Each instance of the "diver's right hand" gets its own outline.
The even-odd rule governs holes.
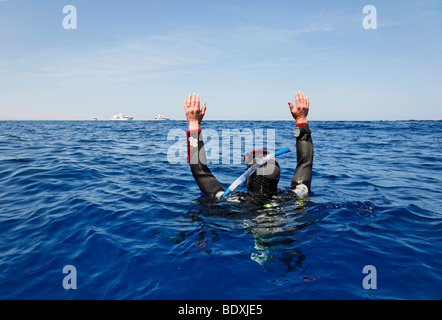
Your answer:
[[[299,92],[295,94],[295,96],[296,108],[291,101],[288,102],[291,113],[294,119],[296,120],[297,124],[306,123],[307,123],[307,117],[309,110],[309,99],[303,92],[299,91]]]

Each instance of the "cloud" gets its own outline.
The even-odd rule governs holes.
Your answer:
[[[302,35],[320,32],[330,32],[333,28],[333,22],[318,21],[301,28],[275,28],[259,25],[238,25],[222,29],[198,28],[189,28],[144,36],[120,37],[116,36],[116,44],[95,48],[82,48],[72,51],[72,48],[48,48],[36,53],[29,53],[20,59],[0,62],[2,70],[17,77],[57,79],[63,83],[78,83],[94,81],[100,83],[113,83],[160,79],[177,75],[192,67],[203,68],[209,70],[220,70],[222,65],[233,65],[238,68],[265,67],[279,66],[293,61],[293,51],[287,50],[301,45],[296,41]],[[262,55],[265,50],[273,54]]]
[[[49,49],[39,53],[28,54],[25,58],[13,60],[3,60],[0,64],[1,69],[14,75],[19,71],[20,76],[35,78],[55,78],[76,81],[80,79],[102,82],[125,82],[159,78],[171,73],[177,67],[194,63],[209,63],[207,49],[200,45],[183,44],[177,43],[176,39],[168,39],[137,38],[112,47],[105,47],[88,51],[80,50],[73,52],[63,48]]]

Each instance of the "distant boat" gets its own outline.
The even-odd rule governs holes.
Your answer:
[[[118,115],[114,115],[111,120],[124,120],[126,121],[133,120],[133,117],[130,117],[124,114],[120,113]]]
[[[160,114],[158,115],[153,119],[156,120],[171,120],[163,115]]]
[[[95,121],[99,119],[96,117],[92,117],[92,120],[96,120]]]

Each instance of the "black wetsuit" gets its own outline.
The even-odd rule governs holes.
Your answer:
[[[224,192],[224,189],[218,180],[214,176],[208,167],[201,130],[194,130],[192,131],[187,131],[187,145],[188,159],[192,173],[201,191],[206,195],[210,197],[214,197]],[[299,124],[298,127],[301,131],[301,135],[296,138],[297,164],[294,174],[291,181],[290,189],[296,189],[297,186],[301,185],[305,185],[309,192],[311,187],[313,156],[313,145],[310,130],[308,124]]]

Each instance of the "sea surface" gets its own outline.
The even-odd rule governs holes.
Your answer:
[[[262,140],[277,149],[289,147],[294,151],[277,159],[281,167],[280,194],[270,199],[258,199],[246,193],[244,184],[228,199],[210,200],[202,195],[191,174],[187,161],[185,138],[186,121],[0,121],[0,299],[342,299],[442,299],[442,121],[321,122],[310,121],[315,153],[311,195],[299,200],[287,189],[297,163],[292,121],[204,121],[202,127],[207,143],[211,170],[224,186],[228,186],[245,171],[245,165],[236,161],[237,153],[246,153],[221,139],[230,130],[251,133],[255,142]],[[240,148],[247,148],[244,138]]]

